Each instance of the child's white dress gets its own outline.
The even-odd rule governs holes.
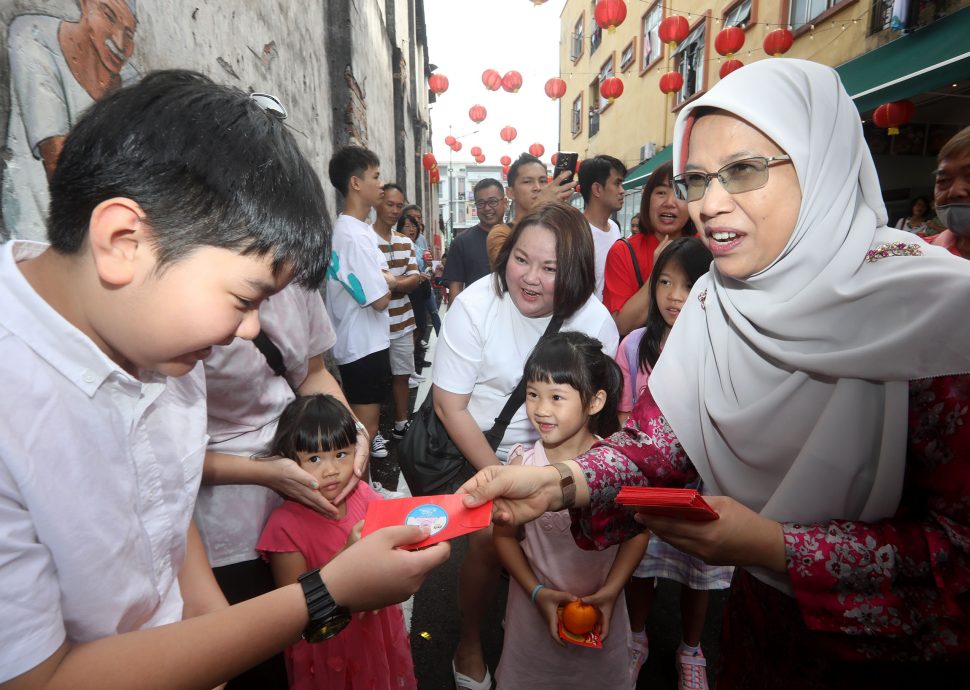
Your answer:
[[[562,648],[551,638],[547,622],[519,584],[512,578],[509,585],[503,650],[496,674],[499,690],[560,690],[567,687],[595,690],[629,689],[632,682],[630,678],[630,629],[623,591],[616,599],[609,633],[602,649],[587,648],[568,643]],[[584,551],[577,546],[571,534],[571,521],[567,510],[548,512],[524,526],[525,536],[522,548],[539,581],[547,586],[582,597],[595,593],[606,580],[619,547],[614,546],[602,551]],[[522,465],[545,466],[549,464],[540,441],[532,450],[525,451]],[[510,451],[510,457],[521,451],[521,445]]]

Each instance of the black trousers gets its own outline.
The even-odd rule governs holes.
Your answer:
[[[275,588],[269,565],[262,558],[212,569],[219,585],[230,604],[239,603],[271,591]],[[225,690],[288,690],[289,687],[283,655],[280,653],[255,666],[229,681]]]

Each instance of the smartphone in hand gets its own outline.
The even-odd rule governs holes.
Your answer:
[[[557,161],[554,169],[553,176],[554,182],[564,172],[570,172],[569,176],[563,182],[567,184],[572,183],[575,173],[578,160],[578,153],[574,152],[565,152],[561,151],[557,153]]]

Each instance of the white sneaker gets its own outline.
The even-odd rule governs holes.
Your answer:
[[[370,452],[371,457],[381,459],[388,457],[388,452],[385,439],[381,436],[380,432],[377,432],[372,440],[371,453]]]
[[[371,487],[386,500],[396,499],[405,497],[405,493],[389,490],[384,488],[380,482],[372,482]]]
[[[429,347],[428,346],[428,344],[426,340],[421,340],[420,343],[420,347],[425,348]]]
[[[425,380],[424,377],[418,378],[414,375],[409,377],[408,385],[409,389],[414,389],[420,386],[421,382]]]

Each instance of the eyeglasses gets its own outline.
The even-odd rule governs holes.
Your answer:
[[[287,119],[287,111],[278,98],[272,95],[263,93],[251,93],[250,97],[260,108],[281,120]]]
[[[675,193],[678,198],[689,203],[702,199],[711,181],[716,177],[727,193],[736,194],[754,190],[762,187],[767,183],[769,176],[768,167],[777,162],[786,162],[792,159],[787,155],[769,157],[754,157],[731,162],[714,173],[687,172],[674,177],[672,181]]]
[[[474,203],[477,209],[484,209],[487,205],[487,207],[492,209],[496,208],[501,203],[501,199],[497,198],[492,198],[485,200],[478,200]]]

